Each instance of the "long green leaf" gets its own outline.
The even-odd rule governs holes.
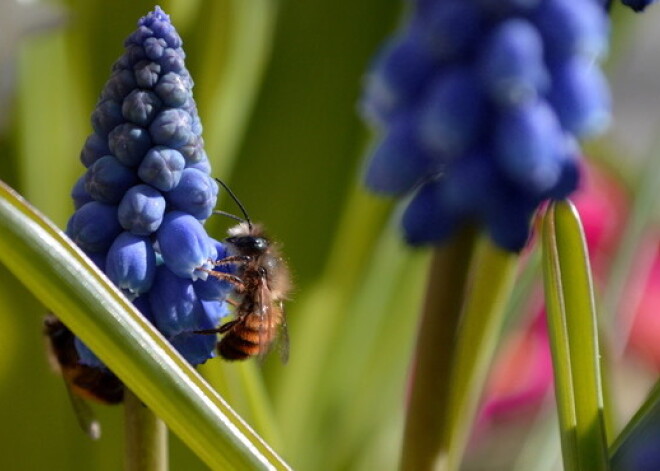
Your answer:
[[[229,407],[105,277],[67,238],[4,183],[0,182],[0,259],[46,306],[57,314],[126,384],[144,403],[163,419],[174,432],[213,469],[289,469],[286,465]]]
[[[543,262],[545,295],[552,352],[563,459],[565,471],[580,470],[596,471],[608,469],[606,430],[603,414],[602,382],[600,374],[600,360],[591,274],[582,227],[576,210],[570,202],[559,202],[551,204],[545,216],[543,227]]]

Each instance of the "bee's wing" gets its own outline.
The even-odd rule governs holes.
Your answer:
[[[282,363],[287,363],[289,356],[289,340],[288,329],[284,307],[282,300],[278,304],[278,308],[280,312],[281,319],[280,328],[279,326],[278,346],[279,352]]]
[[[82,430],[93,440],[98,440],[101,436],[101,427],[99,422],[96,418],[89,403],[73,391],[68,381],[64,381],[70,401],[78,422]]]
[[[281,359],[285,362],[288,358],[288,336],[284,322],[284,314],[281,302],[274,303],[272,293],[264,279],[256,294],[255,303],[256,310],[260,315],[262,326],[259,332],[259,343],[263,347],[259,354],[261,359],[270,351],[276,340],[279,345]]]

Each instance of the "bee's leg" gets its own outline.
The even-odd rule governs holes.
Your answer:
[[[226,281],[232,284],[235,288],[238,293],[242,292],[245,288],[245,286],[242,279],[238,276],[222,272],[211,270],[205,268],[199,267],[198,270],[206,272],[207,274],[216,278],[220,280]]]
[[[209,329],[193,331],[193,333],[197,334],[201,334],[205,335],[223,333],[227,332],[230,329],[239,321],[237,320],[233,320],[231,321],[226,323],[217,328],[213,329]]]
[[[218,266],[234,264],[243,264],[247,263],[253,259],[249,256],[243,255],[235,255],[229,256],[224,258],[220,260],[214,261],[210,260],[213,265]]]

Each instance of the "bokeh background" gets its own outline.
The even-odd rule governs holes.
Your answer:
[[[292,354],[286,367],[269,357],[264,363],[228,364],[213,359],[200,369],[218,390],[297,470],[396,470],[403,419],[406,375],[424,283],[428,251],[405,248],[399,239],[394,204],[366,194],[359,185],[361,170],[373,136],[358,118],[357,107],[364,72],[379,43],[396,28],[405,2],[372,0],[323,2],[310,0],[173,0],[160,2],[182,36],[214,175],[229,183],[256,221],[264,222],[273,238],[282,243],[297,286],[287,308]],[[660,370],[660,266],[654,266],[658,256],[657,209],[640,190],[656,178],[660,99],[659,6],[637,16],[616,4],[614,38],[608,70],[613,86],[615,122],[610,134],[585,149],[591,164],[588,181],[576,201],[585,221],[603,308],[603,336],[614,372],[608,380],[622,422],[635,410]],[[69,191],[84,169],[77,158],[90,129],[89,116],[113,62],[122,52],[124,39],[155,3],[139,0],[72,0],[66,1],[0,0],[0,176],[62,228],[73,210]],[[115,470],[122,466],[122,408],[95,407],[105,434],[93,443],[79,430],[62,381],[50,371],[41,334],[44,308],[0,265],[0,469],[9,471],[46,469]],[[559,469],[560,457],[553,421],[551,375],[547,367],[547,342],[540,313],[537,256],[531,249],[508,313],[510,317],[466,462],[466,469]],[[204,465],[172,435],[171,469],[205,469]],[[231,222],[217,217],[206,226],[219,239]],[[238,210],[223,196],[219,207],[234,213]]]

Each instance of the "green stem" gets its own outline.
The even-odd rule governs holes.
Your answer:
[[[124,401],[125,421],[125,460],[124,467],[125,471],[165,471],[169,468],[168,463],[168,435],[167,428],[163,421],[159,418],[131,391],[126,388]]]
[[[474,245],[474,234],[462,232],[453,237],[449,242],[437,248],[433,255],[428,280],[426,298],[418,330],[418,335],[412,368],[411,386],[403,442],[401,465],[403,471],[415,470],[420,471],[433,469],[446,459],[446,450],[444,446],[444,434],[448,419],[449,384],[455,353],[456,330],[458,326],[468,274],[468,268]]]

